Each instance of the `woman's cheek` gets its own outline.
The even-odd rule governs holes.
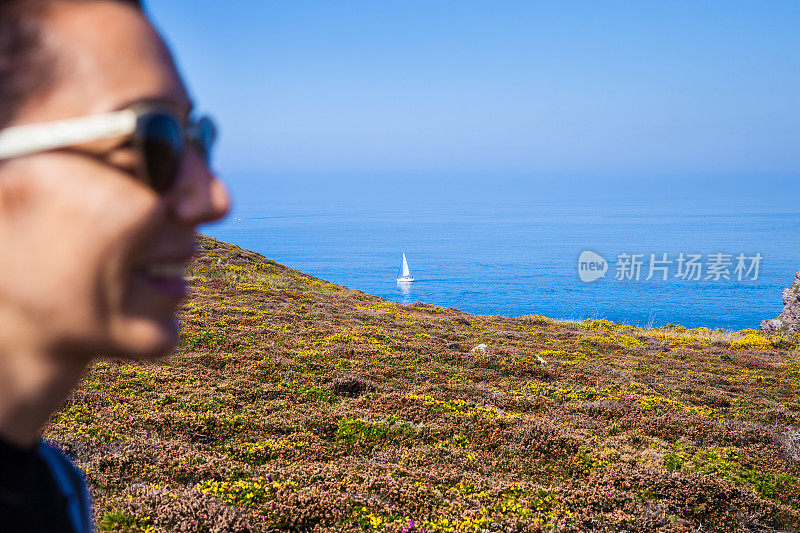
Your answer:
[[[74,310],[73,328],[95,337],[110,336],[111,323],[117,323],[128,311],[131,299],[135,297],[135,264],[157,232],[158,197],[132,178],[94,164],[70,169],[73,180],[49,184],[58,189],[52,197],[58,201],[48,211],[55,215],[54,226],[58,227],[59,245],[62,259],[59,270],[57,285],[67,288],[62,292]]]

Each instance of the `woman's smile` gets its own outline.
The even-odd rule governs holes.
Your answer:
[[[177,256],[167,257],[154,257],[143,264],[135,270],[136,277],[153,290],[171,299],[180,300],[186,297],[187,291],[187,285],[185,279],[185,274],[191,255],[182,254]]]

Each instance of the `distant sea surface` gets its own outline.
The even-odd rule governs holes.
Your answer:
[[[782,309],[781,293],[800,267],[800,216],[792,199],[754,200],[746,191],[713,201],[688,195],[665,200],[640,197],[531,198],[531,194],[499,200],[420,200],[424,195],[417,191],[389,201],[302,199],[297,201],[244,199],[227,220],[202,229],[206,234],[256,251],[283,264],[320,278],[401,303],[425,302],[477,314],[512,316],[536,314],[558,319],[602,318],[638,326],[674,324],[728,329],[757,328],[762,320],[776,317]],[[677,277],[677,262],[667,265],[667,281],[659,269],[648,282],[650,253],[674,262],[680,253],[703,255],[702,280],[687,280]],[[608,260],[608,271],[604,277],[588,284],[578,277],[578,256],[588,249]],[[620,254],[643,254],[640,279],[615,280]],[[706,279],[710,254],[730,254],[729,279]],[[751,273],[741,281],[736,280],[736,257],[741,253],[748,257],[762,255],[757,278]],[[406,286],[397,284],[403,251],[416,281]]]

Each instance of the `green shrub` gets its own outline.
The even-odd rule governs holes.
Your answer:
[[[188,332],[183,335],[182,342],[182,346],[190,350],[196,350],[200,348],[209,349],[213,349],[218,348],[230,342],[230,337],[226,334],[222,332],[211,330],[203,330],[194,332]]]
[[[363,442],[374,443],[383,441],[389,436],[389,425],[384,422],[372,423],[357,419],[343,418],[338,420],[335,435],[337,439],[354,443],[357,442]]]
[[[114,511],[110,511],[105,513],[97,523],[98,530],[103,531],[135,530],[144,531],[152,531],[151,522],[151,517],[148,516],[140,518],[121,512]]]
[[[683,467],[685,457],[681,454],[670,452],[664,456],[664,465],[668,470],[673,471],[681,470]]]

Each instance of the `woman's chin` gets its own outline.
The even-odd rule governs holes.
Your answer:
[[[174,316],[160,321],[143,318],[127,320],[124,327],[116,328],[111,340],[112,350],[116,356],[134,359],[146,359],[163,357],[172,353],[177,345],[179,337],[179,328],[177,320]]]

